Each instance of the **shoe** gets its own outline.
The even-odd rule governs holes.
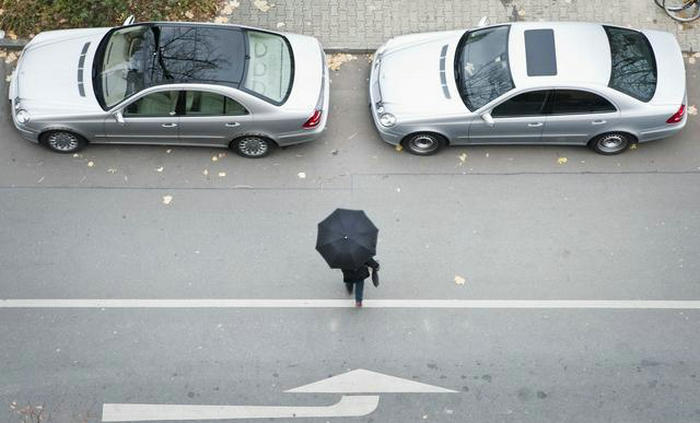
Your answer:
[[[353,292],[353,288],[354,284],[346,283],[346,288],[348,295],[352,294]]]
[[[362,302],[360,301],[361,302],[357,302],[356,301],[355,306],[359,308],[362,307]]]

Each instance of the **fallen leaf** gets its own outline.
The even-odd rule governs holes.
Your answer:
[[[688,59],[688,63],[691,64],[695,64],[696,61],[694,57],[689,57]]]
[[[45,178],[43,175],[37,182],[37,183],[41,183]]]
[[[231,15],[235,9],[236,9],[240,6],[240,2],[238,1],[228,1],[222,9],[220,13],[226,15]]]
[[[91,168],[94,167],[94,163],[93,161],[89,161],[87,164],[87,166]]]
[[[285,26],[285,23],[283,22],[278,22],[276,25],[277,28],[280,28]]]
[[[566,164],[568,162],[568,158],[566,157],[560,157],[557,159],[557,163],[561,165],[564,164]]]
[[[218,157],[216,155],[211,157],[211,161],[218,161]]]
[[[270,10],[274,5],[275,4],[269,4],[267,0],[253,0],[253,5],[259,10],[263,12],[266,12]]]
[[[694,105],[692,105],[687,108],[688,115],[693,115],[693,116],[697,115],[698,111],[696,106]]]
[[[466,153],[463,153],[458,156],[461,162],[462,163],[463,163],[467,160],[468,156]]]
[[[307,178],[305,177],[307,176],[305,172],[300,172],[297,174],[298,178],[303,179]]]
[[[162,172],[164,169],[164,167],[162,166],[159,167],[154,170],[157,172]]]
[[[397,144],[395,147],[395,149],[397,152],[401,152],[403,149],[402,145],[401,144]]]
[[[167,149],[166,152],[166,154],[170,154],[172,151],[172,149]]]
[[[226,153],[219,153],[216,155],[220,158],[222,158],[226,156]]]
[[[209,174],[208,169],[204,169],[202,172],[203,175],[206,176]]]
[[[343,64],[358,59],[355,55],[344,53],[338,53],[332,54],[327,56],[327,64],[330,70],[334,71],[338,71]]]
[[[637,148],[637,144],[634,144],[630,145],[629,149],[632,150],[637,150],[638,146]]]
[[[218,175],[220,177],[224,177],[226,176],[226,172],[219,172]]]
[[[78,158],[81,156],[77,153],[74,153],[72,157],[74,158]]]
[[[117,169],[113,168],[109,168],[108,170],[107,168],[107,172],[113,174],[117,172]]]
[[[459,285],[463,285],[466,283],[466,279],[463,277],[459,275],[455,275],[454,280],[455,284]]]
[[[191,11],[189,10],[185,12],[185,17],[189,19],[193,19],[194,17],[194,13]]]
[[[166,195],[162,197],[162,200],[163,204],[168,205],[170,204],[173,198],[171,195]]]
[[[223,16],[217,16],[214,20],[215,23],[224,24],[222,23],[227,23],[228,21],[227,17]]]

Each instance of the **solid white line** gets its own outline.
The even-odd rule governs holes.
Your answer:
[[[175,308],[342,308],[354,308],[354,301],[345,299],[5,299],[0,301],[0,308],[86,308],[90,309]],[[404,299],[388,299],[384,300],[367,300],[363,302],[364,308],[397,308],[414,309],[418,308],[435,309],[700,309],[700,300],[510,300]]]
[[[193,420],[247,419],[262,418],[270,419],[275,418],[285,418],[289,419],[298,418],[327,417],[356,417],[368,415],[378,407],[379,396],[342,396],[339,402],[330,406],[311,407],[275,406],[234,406],[200,405],[148,404],[103,404],[102,422],[176,421]]]

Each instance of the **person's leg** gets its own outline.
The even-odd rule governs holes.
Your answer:
[[[353,290],[353,283],[345,283],[346,289],[348,293],[348,294],[352,294]]]
[[[363,295],[364,282],[363,280],[361,281],[357,281],[355,284],[355,296],[356,304],[362,305]]]

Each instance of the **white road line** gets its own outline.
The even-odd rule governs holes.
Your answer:
[[[19,308],[47,308],[127,309],[140,308],[146,309],[169,308],[330,308],[354,308],[354,301],[343,299],[5,299],[0,301],[0,309]],[[394,308],[405,309],[638,309],[642,310],[665,309],[700,309],[700,300],[504,300],[396,299],[387,299],[383,300],[367,300],[363,302],[365,308],[390,309]]]
[[[253,419],[260,418],[270,419],[275,418],[285,418],[289,419],[298,418],[327,417],[355,417],[368,415],[377,408],[379,401],[379,396],[342,396],[339,402],[330,406],[311,407],[303,406],[299,407],[289,406],[234,406],[200,405],[150,404],[103,404],[102,422],[129,422],[162,421]]]

